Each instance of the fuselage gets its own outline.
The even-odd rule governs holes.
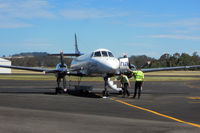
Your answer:
[[[110,50],[104,49],[98,49],[94,51],[84,55],[82,55],[72,60],[71,67],[72,70],[78,70],[82,73],[86,75],[97,75],[108,74],[112,74],[116,73],[117,69],[118,71],[119,69],[120,64],[118,59],[114,57]]]

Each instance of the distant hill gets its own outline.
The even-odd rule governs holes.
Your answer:
[[[42,67],[40,66],[49,67],[55,67],[60,61],[60,57],[58,56],[48,56],[48,53],[46,52],[22,52],[24,53],[15,54],[11,56],[13,57],[9,58],[12,62],[12,65],[18,66],[22,66],[37,67]],[[71,60],[73,60],[69,58],[64,58],[65,62],[68,66],[71,64]]]
[[[138,67],[142,67],[140,66],[153,68],[162,67],[166,67],[185,66],[196,65],[200,65],[200,56],[196,53],[198,52],[195,52],[191,55],[190,55],[186,53],[176,53],[172,55],[166,53],[162,55],[161,55],[159,59],[155,59],[147,56],[145,55],[141,55],[137,56],[133,55],[129,57],[129,60],[131,64],[133,64]],[[48,67],[55,67],[60,61],[60,57],[58,56],[48,56],[48,53],[46,52],[27,52],[25,53],[15,54],[10,58],[8,58],[12,61],[12,65],[21,66],[30,66],[39,67],[43,66]],[[65,62],[69,67],[73,58],[65,58]],[[151,61],[151,64],[149,65],[145,65],[147,61]]]
[[[12,55],[12,57],[32,57],[41,56],[45,56],[49,54],[46,52],[25,52],[21,53]]]

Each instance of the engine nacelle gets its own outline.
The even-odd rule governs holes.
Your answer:
[[[66,70],[67,66],[66,64],[63,65],[60,63],[56,65],[56,69],[61,69],[65,68]]]

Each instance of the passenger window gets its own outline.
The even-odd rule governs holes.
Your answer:
[[[101,57],[101,55],[100,51],[96,52],[95,51],[94,57]]]
[[[108,57],[108,55],[106,51],[102,51],[102,56],[104,57]]]
[[[108,52],[108,53],[110,57],[114,57],[112,53],[110,52]]]

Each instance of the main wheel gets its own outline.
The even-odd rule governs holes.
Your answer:
[[[123,94],[122,93],[122,91],[119,91],[119,95]]]
[[[62,88],[58,87],[56,87],[55,94],[61,94],[63,92]]]
[[[102,91],[102,96],[105,96],[105,91],[106,90]]]
[[[109,91],[106,91],[105,94],[107,98],[109,95]]]
[[[55,94],[57,95],[59,92],[59,88],[57,86],[55,89]]]

